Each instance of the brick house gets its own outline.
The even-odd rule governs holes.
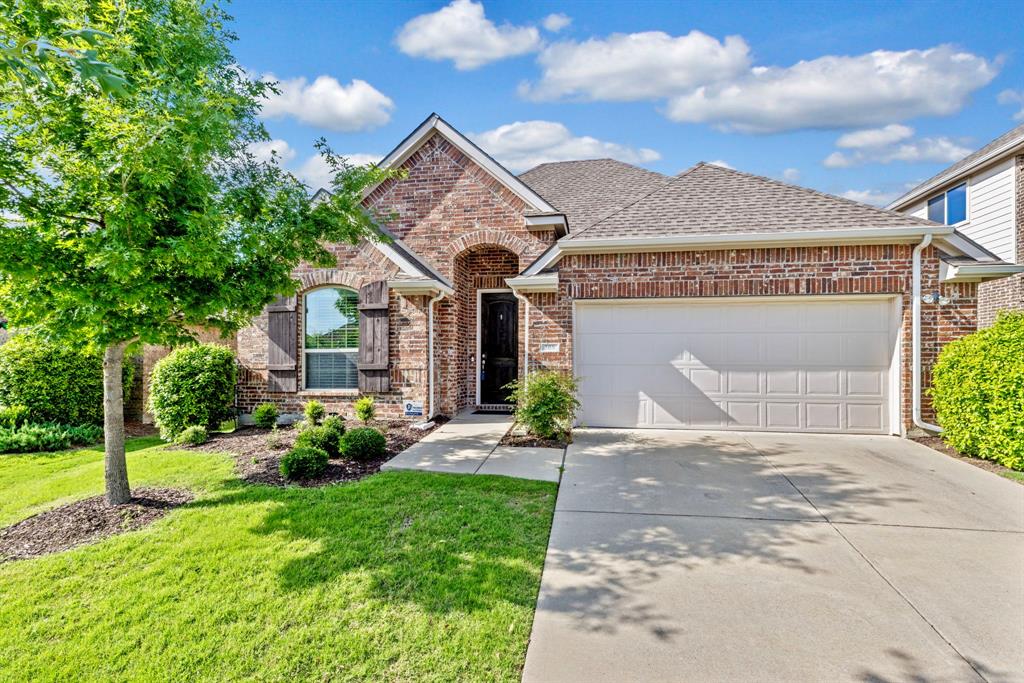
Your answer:
[[[1011,130],[912,189],[889,206],[892,210],[950,225],[1007,262],[1024,266],[1024,123]],[[1024,273],[981,283],[978,288],[978,326],[989,326],[1001,310],[1024,310]],[[947,259],[949,267],[957,267],[955,259]]]
[[[505,383],[541,367],[571,371],[581,378],[582,423],[591,426],[733,429],[901,434],[914,427],[916,398],[928,383],[928,369],[943,344],[976,328],[978,285],[1016,270],[950,227],[701,162],[673,178],[608,159],[545,164],[515,177],[437,115],[432,115],[381,162],[408,171],[404,179],[387,181],[366,194],[365,204],[390,219],[385,242],[332,246],[338,260],[335,268],[300,267],[295,274],[302,286],[296,296],[275,302],[234,340],[241,365],[239,404],[244,415],[264,400],[276,402],[286,413],[298,413],[303,402],[315,397],[342,414],[360,394],[373,394],[383,415],[452,414],[468,408],[506,404]],[[919,424],[931,416],[926,396],[917,409]]]

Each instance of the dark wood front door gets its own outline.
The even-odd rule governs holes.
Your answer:
[[[495,404],[508,403],[508,391],[504,386],[516,379],[518,375],[518,301],[509,291],[498,293],[482,293],[480,303],[480,403],[485,404]]]

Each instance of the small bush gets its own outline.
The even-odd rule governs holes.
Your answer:
[[[511,391],[510,398],[516,404],[515,419],[527,429],[533,436],[550,439],[562,436],[569,432],[580,404],[576,397],[578,389],[578,380],[569,374],[553,371],[541,371],[533,374],[525,381],[518,380],[506,386]]]
[[[309,400],[304,406],[304,415],[307,422],[312,426],[319,425],[326,415],[326,410],[324,406],[320,401],[314,400]]]
[[[263,403],[256,407],[252,414],[252,418],[255,425],[262,428],[269,429],[276,425],[279,415],[278,407],[272,403]]]
[[[322,474],[328,464],[328,455],[326,451],[318,448],[306,446],[297,446],[283,456],[280,465],[280,473],[287,479],[292,480],[309,478]]]
[[[375,406],[373,396],[363,396],[354,402],[354,410],[357,418],[366,424],[375,418]]]
[[[341,456],[355,460],[370,460],[382,457],[385,453],[386,445],[386,439],[382,433],[375,429],[368,427],[359,427],[346,432],[341,440]]]
[[[21,405],[13,405],[11,406],[0,406],[0,428],[15,429],[28,421],[29,415],[29,410],[27,406]]]
[[[27,420],[34,423],[103,424],[103,380],[102,353],[64,343],[52,342],[30,333],[13,334],[0,348],[0,404],[8,406],[26,406],[29,412]],[[123,382],[127,392],[131,386],[134,366],[127,358],[124,364]]]
[[[339,436],[336,431],[324,426],[313,426],[306,429],[299,434],[295,442],[296,447],[311,447],[320,449],[326,452],[331,457],[338,457],[339,453]]]
[[[103,429],[95,425],[71,426],[52,423],[25,423],[15,429],[0,428],[0,453],[17,453],[64,450],[70,447],[88,445],[100,441],[103,437]]]
[[[1003,313],[992,326],[947,344],[942,350],[934,367],[930,393],[939,423],[943,428],[943,438],[962,453],[995,461],[1011,469],[1024,470],[1024,347],[1024,312]]]
[[[182,430],[177,436],[174,441],[176,444],[197,446],[206,443],[209,437],[207,429],[200,425],[193,425]]]
[[[234,354],[229,348],[214,344],[181,346],[156,363],[152,374],[149,406],[163,437],[170,440],[187,427],[194,425],[204,426],[209,431],[217,429],[223,421],[234,418],[234,401],[237,370]]]
[[[327,417],[323,422],[321,426],[335,434],[339,443],[346,430],[343,418],[335,415]]]

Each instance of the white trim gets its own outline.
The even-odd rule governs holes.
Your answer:
[[[475,353],[475,405],[481,405],[480,381],[481,365],[481,309],[482,295],[485,293],[501,293],[505,292],[515,294],[513,290],[508,288],[486,288],[476,290],[476,308]],[[518,350],[517,352],[517,363],[518,361]]]
[[[409,296],[424,295],[433,295],[440,292],[449,295],[453,294],[454,290],[445,284],[435,280],[419,278],[408,280],[399,279],[387,281],[389,290],[394,291],[400,294]]]
[[[889,389],[889,396],[890,404],[889,408],[890,430],[891,435],[903,436],[905,432],[903,425],[902,410],[903,402],[902,377],[903,365],[902,361],[903,337],[903,295],[893,295],[891,326],[894,336],[892,343],[892,357],[890,366]]]
[[[501,182],[511,191],[537,211],[549,213],[558,213],[556,209],[518,178],[489,156],[467,138],[434,112],[377,165],[385,169],[399,166],[411,156],[432,132],[436,131],[480,167]],[[363,197],[366,197],[376,189],[377,184],[364,189]]]
[[[932,235],[924,235],[923,240],[912,250],[912,289],[911,293],[912,313],[912,395],[912,423],[923,430],[941,433],[942,429],[940,426],[925,422],[922,417],[922,377],[921,356],[922,352],[921,331],[921,291],[922,287],[921,254],[932,242]]]
[[[525,216],[525,223],[528,230],[533,231],[544,231],[554,229],[563,235],[568,232],[568,224],[565,214],[557,214],[555,215]]]
[[[940,188],[956,182],[963,177],[972,175],[976,171],[990,164],[1000,160],[1004,155],[1009,155],[1015,152],[1018,147],[1024,148],[1024,139],[1016,139],[1006,143],[1001,147],[995,149],[961,168],[953,175],[946,177],[940,177],[936,180],[916,188],[896,200],[886,207],[889,210],[900,211],[915,201],[932,194]]]
[[[965,255],[980,262],[1000,262],[999,258],[960,232],[955,232],[951,234],[941,237],[943,251],[952,255]],[[960,253],[949,253],[954,251]]]
[[[388,243],[383,241],[366,240],[376,248],[401,269],[404,275],[421,278],[423,274],[422,269],[418,268],[415,264],[403,256]]]
[[[940,261],[940,282],[982,282],[1002,278],[1024,272],[1024,265],[1018,265],[1002,263],[951,264]]]
[[[561,255],[561,250],[558,243],[555,243],[524,270],[520,277],[526,277],[535,275],[541,272],[546,267],[559,259]]]
[[[534,292],[538,293],[547,292],[557,292],[559,283],[558,272],[553,273],[527,276],[519,276],[505,279],[505,283],[516,293],[521,292]]]
[[[901,296],[893,293],[877,294],[843,294],[823,294],[809,295],[799,294],[748,296],[693,296],[671,297],[652,297],[573,299],[574,305],[586,306],[591,304],[602,305],[614,304],[637,305],[690,303],[713,302],[778,302],[842,300],[846,301],[863,300],[885,300]]]

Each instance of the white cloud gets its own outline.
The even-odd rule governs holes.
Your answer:
[[[290,146],[288,142],[282,139],[271,139],[273,140],[255,142],[249,145],[249,150],[258,161],[265,162],[270,161],[275,153],[279,164],[285,165],[291,162],[296,156],[296,151]]]
[[[467,0],[453,0],[450,4],[435,12],[417,16],[406,23],[399,32],[397,42],[399,49],[405,54],[437,61],[451,59],[458,70],[471,70],[494,61],[535,51],[541,46],[539,31],[531,26],[516,27],[508,24],[497,26],[485,16],[483,4]]]
[[[738,36],[729,36],[722,42],[699,31],[676,37],[659,31],[630,34],[614,34],[602,39],[594,38],[583,42],[565,41],[548,46],[537,59],[543,71],[539,83],[523,83],[519,89],[522,95],[539,100],[566,98],[621,101],[659,99],[687,92],[699,86],[734,77],[746,71],[749,64],[749,46]]]
[[[847,168],[873,163],[889,164],[893,162],[916,163],[951,163],[968,155],[972,150],[959,144],[948,137],[934,137],[913,139],[914,129],[906,126],[898,125],[890,125],[882,128],[857,131],[843,135],[837,141],[837,146],[854,151],[847,153],[836,151],[830,154],[823,162],[827,168]]]
[[[264,100],[261,116],[270,119],[292,117],[303,123],[331,130],[349,132],[369,130],[388,123],[394,105],[393,101],[364,80],[354,79],[346,86],[331,76],[320,75],[311,84],[303,77],[285,80],[278,83],[279,94],[270,96]],[[266,74],[264,80],[276,80],[273,74]]]
[[[847,199],[876,206],[886,206],[904,193],[900,191],[891,192],[887,191],[866,190],[849,190],[842,193],[841,196]]]
[[[782,177],[785,181],[793,183],[800,181],[801,175],[799,169],[795,168],[785,168],[782,174]]]
[[[984,58],[945,45],[929,49],[898,52],[880,50],[857,56],[825,56],[783,68],[758,66],[739,78],[700,87],[669,100],[666,112],[669,118],[678,122],[711,123],[723,128],[752,133],[764,133],[809,128],[836,128],[877,125],[924,115],[950,115],[961,109],[973,91],[989,83],[997,72],[997,67]]]
[[[553,13],[544,18],[542,25],[547,31],[554,32],[558,32],[570,25],[572,21],[571,17],[563,13]]]
[[[330,187],[332,179],[331,169],[321,155],[315,154],[307,159],[299,166],[293,170],[296,176],[314,190]],[[356,153],[340,155],[347,159],[351,165],[364,165],[379,162],[384,156],[377,154]]]
[[[734,167],[726,161],[719,159],[708,162],[709,164],[729,169],[734,169]]]
[[[557,122],[534,120],[507,124],[485,132],[470,135],[474,142],[512,171],[522,171],[542,163],[568,160],[606,158],[612,158],[629,163],[642,164],[660,159],[660,154],[653,149],[643,148],[639,149],[586,136],[574,136],[566,126]]]
[[[1024,120],[1024,90],[1017,90],[1007,89],[1000,92],[997,98],[998,104],[1011,105],[1019,105],[1022,107],[1013,116],[1014,120]]]
[[[915,129],[899,124],[891,124],[884,127],[854,131],[840,136],[835,145],[842,148],[853,148],[851,149],[878,147],[892,144],[903,140],[912,137]]]

